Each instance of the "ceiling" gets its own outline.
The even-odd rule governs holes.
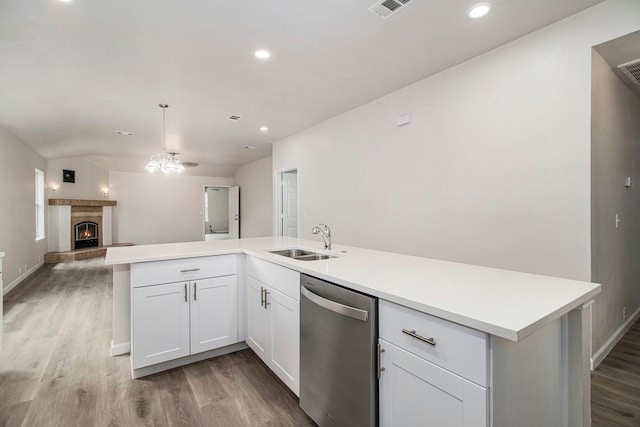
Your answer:
[[[170,104],[166,112],[166,150],[179,152],[182,160],[201,164],[188,172],[199,175],[232,176],[240,165],[269,156],[273,142],[464,61],[591,6],[602,0],[492,0],[493,12],[475,21],[465,17],[474,0],[413,0],[386,20],[368,11],[374,0],[269,1],[259,0],[216,1],[194,0],[71,0],[0,0],[0,127],[22,140],[47,160],[84,156],[111,170],[142,171],[151,154],[162,150],[162,111],[158,103]],[[272,51],[270,60],[258,60],[252,53],[260,47]],[[132,132],[133,136],[116,136],[117,130]],[[238,121],[229,120],[230,115],[241,116]],[[259,126],[268,126],[268,132],[260,132]]]

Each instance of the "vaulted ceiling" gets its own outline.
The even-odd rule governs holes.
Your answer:
[[[269,1],[261,0],[211,1],[199,0],[71,0],[0,0],[0,126],[49,159],[85,156],[110,170],[141,171],[151,154],[162,150],[162,111],[157,104],[166,102],[166,150],[179,152],[182,160],[200,163],[190,173],[231,177],[238,166],[270,155],[272,142],[457,64],[595,4],[602,0],[492,0],[492,13],[474,21],[465,16],[474,0],[412,0],[385,20],[368,10],[373,0]],[[253,52],[261,47],[273,53],[269,60],[256,59]],[[120,130],[134,135],[117,135]]]

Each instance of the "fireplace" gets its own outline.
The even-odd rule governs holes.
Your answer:
[[[90,221],[84,221],[74,225],[74,250],[81,249],[91,247],[99,246],[99,227],[98,223]]]

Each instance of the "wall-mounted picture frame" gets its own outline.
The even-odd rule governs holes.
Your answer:
[[[73,170],[64,170],[63,168],[63,182],[71,183],[75,183],[75,171]]]

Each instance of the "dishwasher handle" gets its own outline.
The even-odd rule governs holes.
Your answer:
[[[342,315],[366,322],[368,319],[369,312],[333,301],[320,296],[312,292],[304,286],[301,286],[301,294],[314,303],[327,309]]]

